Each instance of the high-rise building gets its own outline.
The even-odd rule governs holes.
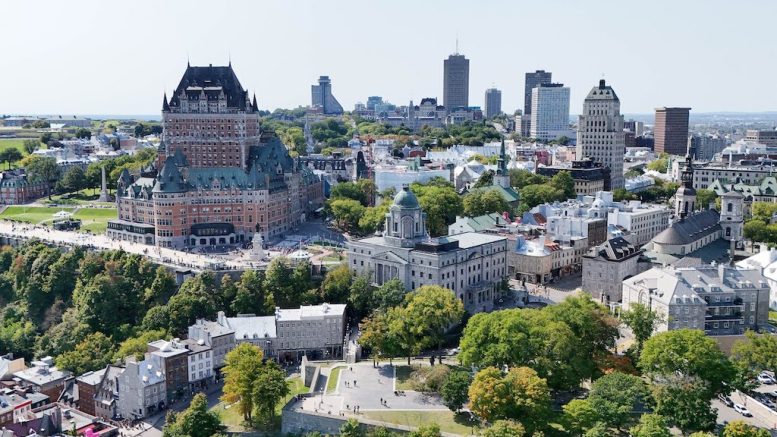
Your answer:
[[[485,95],[485,117],[490,118],[494,117],[502,113],[501,108],[501,91],[495,88],[491,88],[486,90]]]
[[[605,190],[610,191],[620,188],[624,188],[623,163],[625,152],[625,136],[623,128],[624,121],[620,111],[620,101],[614,90],[601,79],[598,86],[593,87],[584,101],[582,114],[579,118],[577,137],[577,160],[589,158],[610,168],[610,180],[605,182]]]
[[[321,108],[324,114],[343,114],[343,108],[332,94],[331,81],[328,76],[320,76],[318,80],[318,85],[312,85],[311,90],[312,106]]]
[[[378,105],[382,105],[383,101],[382,97],[378,96],[369,96],[367,100],[366,107],[367,111],[368,110],[374,111],[377,104]]]
[[[550,84],[552,81],[552,73],[541,70],[537,70],[534,72],[529,72],[525,74],[524,104],[524,110],[523,115],[527,115],[531,114],[532,102],[532,90],[541,84]]]
[[[469,83],[469,60],[463,55],[455,53],[444,60],[443,97],[443,104],[450,112],[460,107],[469,107],[468,99]]]
[[[238,80],[231,66],[212,66],[188,67],[172,97],[163,99],[162,120],[164,130],[155,168],[146,168],[138,175],[123,170],[117,183],[116,199],[119,218],[109,221],[107,235],[113,238],[162,247],[200,249],[222,247],[247,243],[258,233],[264,238],[273,238],[290,231],[323,203],[323,182],[308,168],[300,165],[289,156],[288,151],[274,132],[262,130],[256,98],[251,99]]]
[[[554,83],[550,84],[541,84],[532,90],[531,133],[531,137],[546,141],[550,141],[565,135],[569,134],[569,119],[570,89],[559,83]]]
[[[654,151],[658,153],[664,152],[673,155],[683,156],[687,150],[689,130],[689,113],[691,108],[667,107],[663,107],[655,109],[654,141]]]

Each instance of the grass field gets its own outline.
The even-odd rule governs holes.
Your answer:
[[[327,380],[327,384],[326,393],[330,393],[335,391],[339,377],[340,372],[343,368],[343,366],[339,366],[331,369],[329,376]]]
[[[62,205],[91,205],[112,206],[116,204],[113,202],[97,202],[100,192],[101,191],[89,188],[74,192],[64,195],[52,195],[50,201],[48,197],[40,198],[37,203],[49,205],[53,204]]]
[[[415,427],[435,423],[439,425],[441,431],[461,435],[472,435],[473,425],[477,431],[477,424],[471,424],[468,419],[468,415],[458,414],[458,415],[450,411],[368,411],[363,414],[368,418],[388,423],[396,424]]]
[[[244,422],[242,416],[235,405],[225,408],[225,404],[222,402],[211,408],[211,411],[215,411],[219,414],[221,421],[227,428],[231,432],[236,432],[249,431],[255,428]],[[278,405],[275,412],[276,416],[273,425],[273,430],[276,431],[280,429],[280,414],[282,409],[291,398],[296,395],[308,392],[308,388],[304,386],[303,381],[298,376],[289,380],[289,386],[290,392]]]
[[[0,152],[1,152],[10,148],[15,148],[19,150],[24,156],[28,155],[24,149],[23,144],[26,139],[24,138],[14,138],[12,139],[0,139]],[[6,169],[8,166],[8,164],[3,162],[2,169]],[[46,148],[41,142],[38,148]],[[12,165],[16,163],[12,163]]]
[[[38,207],[16,206],[9,206],[0,215],[0,219],[4,219],[20,221],[35,224],[50,224],[54,219],[54,214],[60,211],[67,211],[73,213],[73,217],[82,220],[81,231],[90,231],[93,233],[103,233],[107,226],[109,220],[117,217],[117,212],[115,208],[81,208],[77,209],[68,207],[63,208],[59,207]]]
[[[64,211],[73,212],[74,208],[42,207],[12,206],[8,206],[0,215],[0,219],[8,219],[30,223],[34,224],[38,224],[53,221],[55,213],[64,210]]]

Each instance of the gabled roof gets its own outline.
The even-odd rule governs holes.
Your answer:
[[[655,243],[667,245],[684,245],[689,244],[698,240],[721,229],[719,223],[719,215],[717,211],[711,210],[704,210],[691,215],[683,220],[672,223],[669,227],[654,237],[652,241]]]
[[[227,101],[227,107],[250,111],[250,105],[246,105],[248,93],[242,87],[231,66],[211,66],[188,66],[178,86],[170,99],[169,106],[174,109],[180,106],[179,96],[184,92],[189,99],[197,100],[201,98],[207,98],[208,100],[217,99],[222,92]]]

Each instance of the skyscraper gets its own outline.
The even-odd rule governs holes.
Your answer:
[[[444,75],[443,104],[449,111],[459,107],[469,107],[468,99],[469,83],[469,60],[463,55],[455,53],[444,60]]]
[[[577,159],[581,160],[587,157],[610,168],[610,181],[605,181],[605,190],[613,190],[624,187],[623,162],[625,151],[625,135],[623,129],[624,118],[620,113],[620,101],[614,90],[602,79],[597,87],[593,87],[585,99],[582,113],[579,117],[577,137]]]
[[[541,84],[548,84],[552,82],[552,73],[542,70],[538,70],[534,72],[525,73],[524,107],[524,115],[531,115],[532,95],[532,89],[533,89]]]
[[[501,91],[495,88],[491,88],[486,90],[485,95],[485,118],[491,118],[498,115],[502,113],[501,108]]]
[[[531,122],[530,129],[532,138],[536,138],[545,141],[550,141],[567,134],[569,130],[569,119],[570,89],[559,83],[553,83],[551,84],[542,84],[532,90],[532,101]]]
[[[318,85],[311,85],[311,91],[312,107],[321,107],[324,114],[343,114],[343,108],[332,94],[331,89],[331,79],[327,76],[320,76],[318,80]]]
[[[654,151],[658,153],[664,152],[673,155],[683,156],[686,152],[688,143],[689,123],[689,113],[691,108],[669,107],[656,108],[655,115],[654,138]]]

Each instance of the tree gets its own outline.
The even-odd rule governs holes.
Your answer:
[[[83,128],[78,128],[75,133],[75,137],[79,139],[90,139],[91,137],[91,132],[89,129]]]
[[[769,431],[765,429],[761,429],[750,425],[741,420],[738,420],[727,423],[722,432],[722,437],[770,437],[771,435]]]
[[[473,186],[473,188],[478,188],[491,186],[493,183],[494,172],[492,170],[488,170],[483,172]]]
[[[113,361],[122,361],[129,356],[133,356],[142,361],[144,354],[148,349],[148,343],[157,340],[169,338],[164,330],[149,330],[151,331],[146,331],[137,336],[126,339],[120,344],[117,351],[113,357]]]
[[[277,257],[272,259],[265,272],[264,288],[272,292],[273,300],[278,307],[287,308],[297,306],[299,299],[299,294],[309,287],[295,289],[295,285],[290,280],[294,272],[289,259],[285,257]]]
[[[666,173],[668,166],[668,157],[662,157],[648,163],[646,166],[646,169],[656,171],[660,173]]]
[[[379,357],[388,357],[390,359],[400,354],[400,346],[398,340],[390,330],[390,317],[388,313],[384,311],[376,311],[368,318],[361,323],[362,333],[359,337],[358,341],[362,346],[371,350],[374,363],[374,365]]]
[[[718,197],[715,191],[707,189],[698,189],[697,192],[696,204],[700,210],[708,209],[708,208],[711,203],[714,203],[716,198]]]
[[[45,132],[41,134],[40,139],[40,143],[42,143],[48,145],[48,144],[52,139],[52,134],[49,132]],[[33,152],[28,152],[31,153]]]
[[[515,367],[505,374],[493,367],[487,367],[476,374],[468,392],[470,400],[470,410],[483,420],[490,421],[502,419],[520,419],[528,432],[533,432],[542,428],[547,420],[550,409],[550,395],[546,381],[538,376],[535,371],[527,367]]]
[[[142,329],[147,331],[150,330],[159,330],[167,333],[171,325],[170,322],[170,315],[169,308],[165,305],[157,305],[149,309],[144,316],[141,325]]]
[[[327,272],[321,286],[321,297],[324,302],[335,303],[344,303],[348,300],[350,289],[353,279],[353,274],[347,264],[342,264]]]
[[[731,350],[731,359],[737,369],[740,382],[739,385],[744,385],[744,382],[751,380],[759,373],[764,370],[768,370],[777,369],[777,336],[766,334],[758,334],[749,330],[745,332],[745,339],[735,341]]]
[[[40,140],[28,139],[23,142],[23,148],[28,155],[33,153],[35,151],[40,147]]]
[[[36,156],[33,155],[29,157],[26,167],[27,174],[31,180],[46,182],[48,185],[50,194],[50,186],[60,178],[60,171],[55,158]]]
[[[8,167],[10,170],[11,164],[23,158],[22,153],[18,149],[14,147],[10,147],[0,152],[0,161],[4,162],[8,164]]]
[[[267,292],[264,286],[265,280],[263,273],[255,270],[245,270],[236,285],[235,297],[231,305],[232,312],[238,314],[246,314],[265,315],[274,313],[275,306],[272,295]]]
[[[637,351],[641,350],[646,340],[649,339],[658,325],[662,320],[661,315],[653,311],[643,304],[638,303],[630,305],[629,311],[622,313],[621,317],[625,324],[631,328],[637,342]]]
[[[258,417],[265,424],[270,422],[273,418],[275,414],[275,409],[278,404],[290,391],[287,383],[285,379],[285,373],[274,360],[263,360],[256,379],[253,382],[252,396],[254,397],[253,402],[256,408]]]
[[[427,216],[427,228],[431,236],[447,235],[448,228],[447,227],[455,221],[457,215],[461,215],[463,211],[462,199],[461,198],[450,183],[444,180],[440,181],[441,178],[434,178],[425,184],[413,183],[410,188],[413,193],[417,196],[420,206]]]
[[[553,176],[550,181],[550,185],[554,188],[562,192],[565,199],[574,198],[576,197],[576,194],[574,184],[574,179],[569,171],[560,171]]]
[[[399,279],[395,278],[383,283],[383,284],[374,291],[375,307],[383,310],[400,305],[403,301],[407,293],[403,283]]]
[[[222,398],[223,402],[234,403],[247,422],[251,423],[255,408],[260,419],[266,422],[273,417],[275,407],[280,400],[290,392],[285,379],[285,374],[273,360],[263,360],[263,355],[261,349],[248,343],[241,343],[226,355],[224,369],[225,381]]]
[[[331,211],[337,227],[341,231],[350,233],[359,229],[359,222],[366,210],[364,206],[358,201],[352,199],[334,198],[328,201],[329,207]]]
[[[612,433],[603,422],[598,422],[584,433],[584,437],[611,437]]]
[[[109,338],[99,331],[88,335],[83,341],[76,345],[73,351],[63,353],[56,358],[56,364],[58,368],[70,371],[77,375],[103,368],[110,362],[110,358],[113,354],[113,345]]]
[[[208,437],[215,436],[223,432],[226,428],[221,424],[219,414],[208,409],[207,397],[201,393],[197,393],[192,399],[188,408],[182,412],[178,413],[172,413],[169,415],[163,430],[163,437]]]
[[[333,187],[330,193],[330,199],[348,199],[358,201],[363,206],[368,206],[369,202],[368,193],[365,192],[362,185],[356,182],[341,182]]]
[[[340,437],[362,437],[364,434],[361,428],[361,426],[358,420],[351,418],[346,421],[340,428]]]
[[[639,418],[639,423],[630,429],[630,433],[632,437],[671,437],[671,433],[669,429],[665,418],[656,414],[644,414]]]
[[[435,423],[428,424],[422,425],[417,429],[409,433],[409,437],[441,437],[441,433],[439,425]]]
[[[86,186],[86,180],[84,170],[79,166],[73,166],[67,170],[61,180],[57,184],[57,191],[64,193],[75,192],[87,187]]]
[[[162,303],[168,301],[171,296],[175,293],[177,286],[174,277],[167,268],[160,266],[155,270],[155,276],[151,284],[151,286],[145,289],[143,299],[146,304],[153,302],[158,303]]]
[[[715,340],[705,336],[704,331],[693,329],[679,329],[656,334],[645,342],[638,365],[643,372],[654,379],[663,379],[671,375],[679,375],[698,378],[708,385],[710,391],[706,397],[710,400],[714,394],[727,391],[726,385],[734,379],[735,371],[732,364],[720,350]]]
[[[551,203],[555,201],[562,201],[567,199],[563,191],[555,188],[547,183],[542,185],[527,185],[520,190],[521,206],[523,210],[528,210],[538,205],[546,203]]]
[[[348,304],[359,320],[371,312],[375,307],[375,290],[371,285],[369,276],[365,275],[359,275],[354,278],[350,285],[348,292]]]
[[[420,341],[425,345],[441,348],[444,333],[451,326],[459,323],[464,314],[464,305],[451,290],[435,285],[424,285],[407,295],[406,300],[407,304],[405,314],[408,318],[405,322],[415,324],[420,328],[423,337]]]
[[[521,423],[511,420],[498,420],[490,427],[482,431],[480,435],[482,437],[523,437],[526,433],[525,429]]]
[[[472,380],[468,372],[464,371],[451,371],[448,375],[440,390],[440,394],[444,404],[451,410],[458,413],[467,401],[468,390]]]
[[[686,433],[697,431],[704,431],[713,429],[717,416],[717,410],[712,408],[710,403],[711,399],[709,384],[697,377],[692,377],[672,375],[667,377],[661,382],[653,385],[653,394],[656,404],[654,412],[665,417],[669,423],[679,428]]]
[[[510,182],[511,186],[520,189],[528,185],[537,185],[546,183],[550,179],[545,176],[536,174],[530,171],[521,169],[512,169],[509,171],[510,177]]]
[[[497,190],[476,190],[464,196],[463,202],[464,212],[467,216],[472,217],[493,213],[500,213],[511,210],[508,204]]]
[[[385,200],[380,205],[373,207],[367,207],[364,212],[358,223],[359,230],[363,234],[371,234],[384,229],[383,228],[385,223],[385,216],[388,212],[391,205],[391,200]]]
[[[599,420],[611,427],[621,429],[629,423],[632,413],[638,405],[648,403],[650,397],[647,388],[640,377],[614,372],[597,379],[593,384],[588,399],[593,409],[598,412]]]
[[[563,419],[566,429],[577,435],[581,435],[587,430],[595,426],[599,419],[599,411],[595,410],[591,403],[588,399],[574,399],[563,406]]]

